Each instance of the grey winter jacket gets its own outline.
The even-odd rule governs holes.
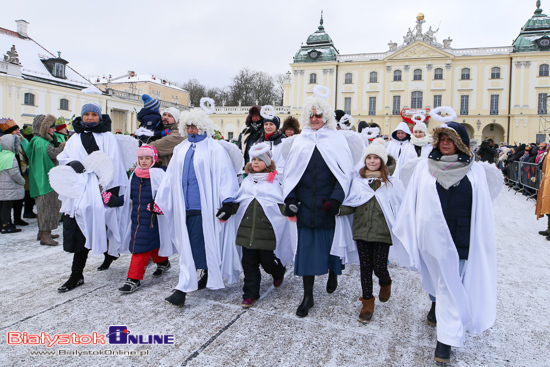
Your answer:
[[[25,180],[20,171],[16,157],[13,158],[12,168],[0,171],[0,201],[10,201],[23,199],[25,194],[25,188],[24,190]],[[19,136],[8,134],[10,135],[5,135],[0,138],[0,145],[3,151],[11,151],[17,154],[19,150],[20,144]]]

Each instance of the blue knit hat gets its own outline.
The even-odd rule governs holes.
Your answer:
[[[160,102],[156,99],[146,94],[142,95],[142,97],[144,104],[144,108],[149,109],[156,112],[159,112],[160,106]]]
[[[102,120],[102,109],[100,105],[94,102],[89,102],[82,106],[81,112],[81,116],[88,112],[93,112],[99,115],[100,120]]]

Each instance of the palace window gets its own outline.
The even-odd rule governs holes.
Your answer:
[[[417,91],[411,93],[411,108],[414,109],[422,108],[423,104],[423,92]]]
[[[469,96],[467,95],[463,95],[461,96],[460,107],[460,115],[468,115],[469,109]]]
[[[543,114],[547,114],[547,109],[548,93],[540,93],[538,96],[538,113],[539,115]]]
[[[345,79],[344,83],[347,84],[352,84],[353,82],[353,80],[352,73],[346,73],[345,75]]]
[[[549,70],[549,65],[547,64],[541,64],[539,67],[539,76],[543,77],[548,76],[550,75]]]
[[[344,112],[347,114],[351,114],[351,97],[345,97],[344,102]]]
[[[69,102],[68,100],[63,98],[64,99],[60,99],[60,105],[59,109],[62,110],[69,110]]]
[[[376,115],[376,97],[369,97],[369,109],[368,114],[371,115]]]
[[[233,132],[228,132],[228,139],[230,142],[233,138],[234,134]]]
[[[491,79],[500,79],[501,77],[501,71],[500,67],[493,67],[491,70]]]
[[[401,81],[402,79],[402,71],[400,70],[395,70],[393,76],[393,81]]]
[[[369,82],[372,83],[377,83],[377,72],[371,72],[370,75]]]
[[[317,82],[317,77],[316,73],[311,73],[309,77],[309,83],[312,84],[316,84]]]
[[[434,79],[437,80],[442,80],[443,78],[443,69],[441,68],[436,68],[434,71]]]
[[[470,69],[468,68],[463,68],[461,71],[461,80],[470,80]]]
[[[400,108],[401,96],[393,96],[393,107],[392,114],[395,115],[399,115],[400,113]]]
[[[434,95],[433,102],[433,108],[441,107],[442,103],[442,95]]]
[[[413,80],[422,80],[422,70],[420,69],[415,69],[413,73]]]
[[[490,115],[498,115],[499,109],[499,95],[491,95],[490,106]]]
[[[65,78],[65,65],[64,65],[60,63],[55,63],[54,70],[54,76],[57,77],[61,78]]]
[[[35,98],[34,94],[30,93],[25,93],[24,96],[24,103],[25,105],[29,105],[34,106],[35,104]]]

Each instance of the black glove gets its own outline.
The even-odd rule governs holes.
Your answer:
[[[120,187],[114,187],[106,191],[109,192],[112,194],[112,195],[109,200],[106,204],[107,206],[112,208],[116,207],[121,206],[119,203],[119,193]]]
[[[334,199],[327,200],[323,199],[323,210],[328,214],[332,216],[336,216],[339,213],[340,209],[341,203]]]
[[[80,161],[76,161],[76,160],[68,163],[67,165],[71,167],[75,172],[80,174],[84,172],[85,170],[85,168]]]
[[[285,215],[288,217],[292,217],[296,216],[299,210],[299,204],[297,200],[295,199],[290,198],[285,200]]]
[[[217,211],[216,217],[221,220],[226,221],[234,214],[234,207],[233,203],[223,203],[222,207]]]

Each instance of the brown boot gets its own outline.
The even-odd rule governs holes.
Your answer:
[[[44,232],[45,231],[40,231],[39,229],[37,236],[37,241],[40,241]]]
[[[57,234],[51,234],[51,236],[53,239],[59,238],[61,236]],[[51,231],[49,232],[51,233]]]
[[[391,295],[391,286],[392,282],[390,278],[390,282],[388,285],[382,286],[380,283],[379,300],[381,302],[387,302],[389,299]]]
[[[51,231],[44,231],[40,240],[40,244],[42,245],[53,246],[60,244],[51,237]]]
[[[366,300],[361,297],[358,299],[363,302],[361,303],[363,304],[359,317],[359,321],[365,323],[370,322],[371,319],[374,311],[374,306],[375,298],[373,295],[373,297],[367,300]]]

